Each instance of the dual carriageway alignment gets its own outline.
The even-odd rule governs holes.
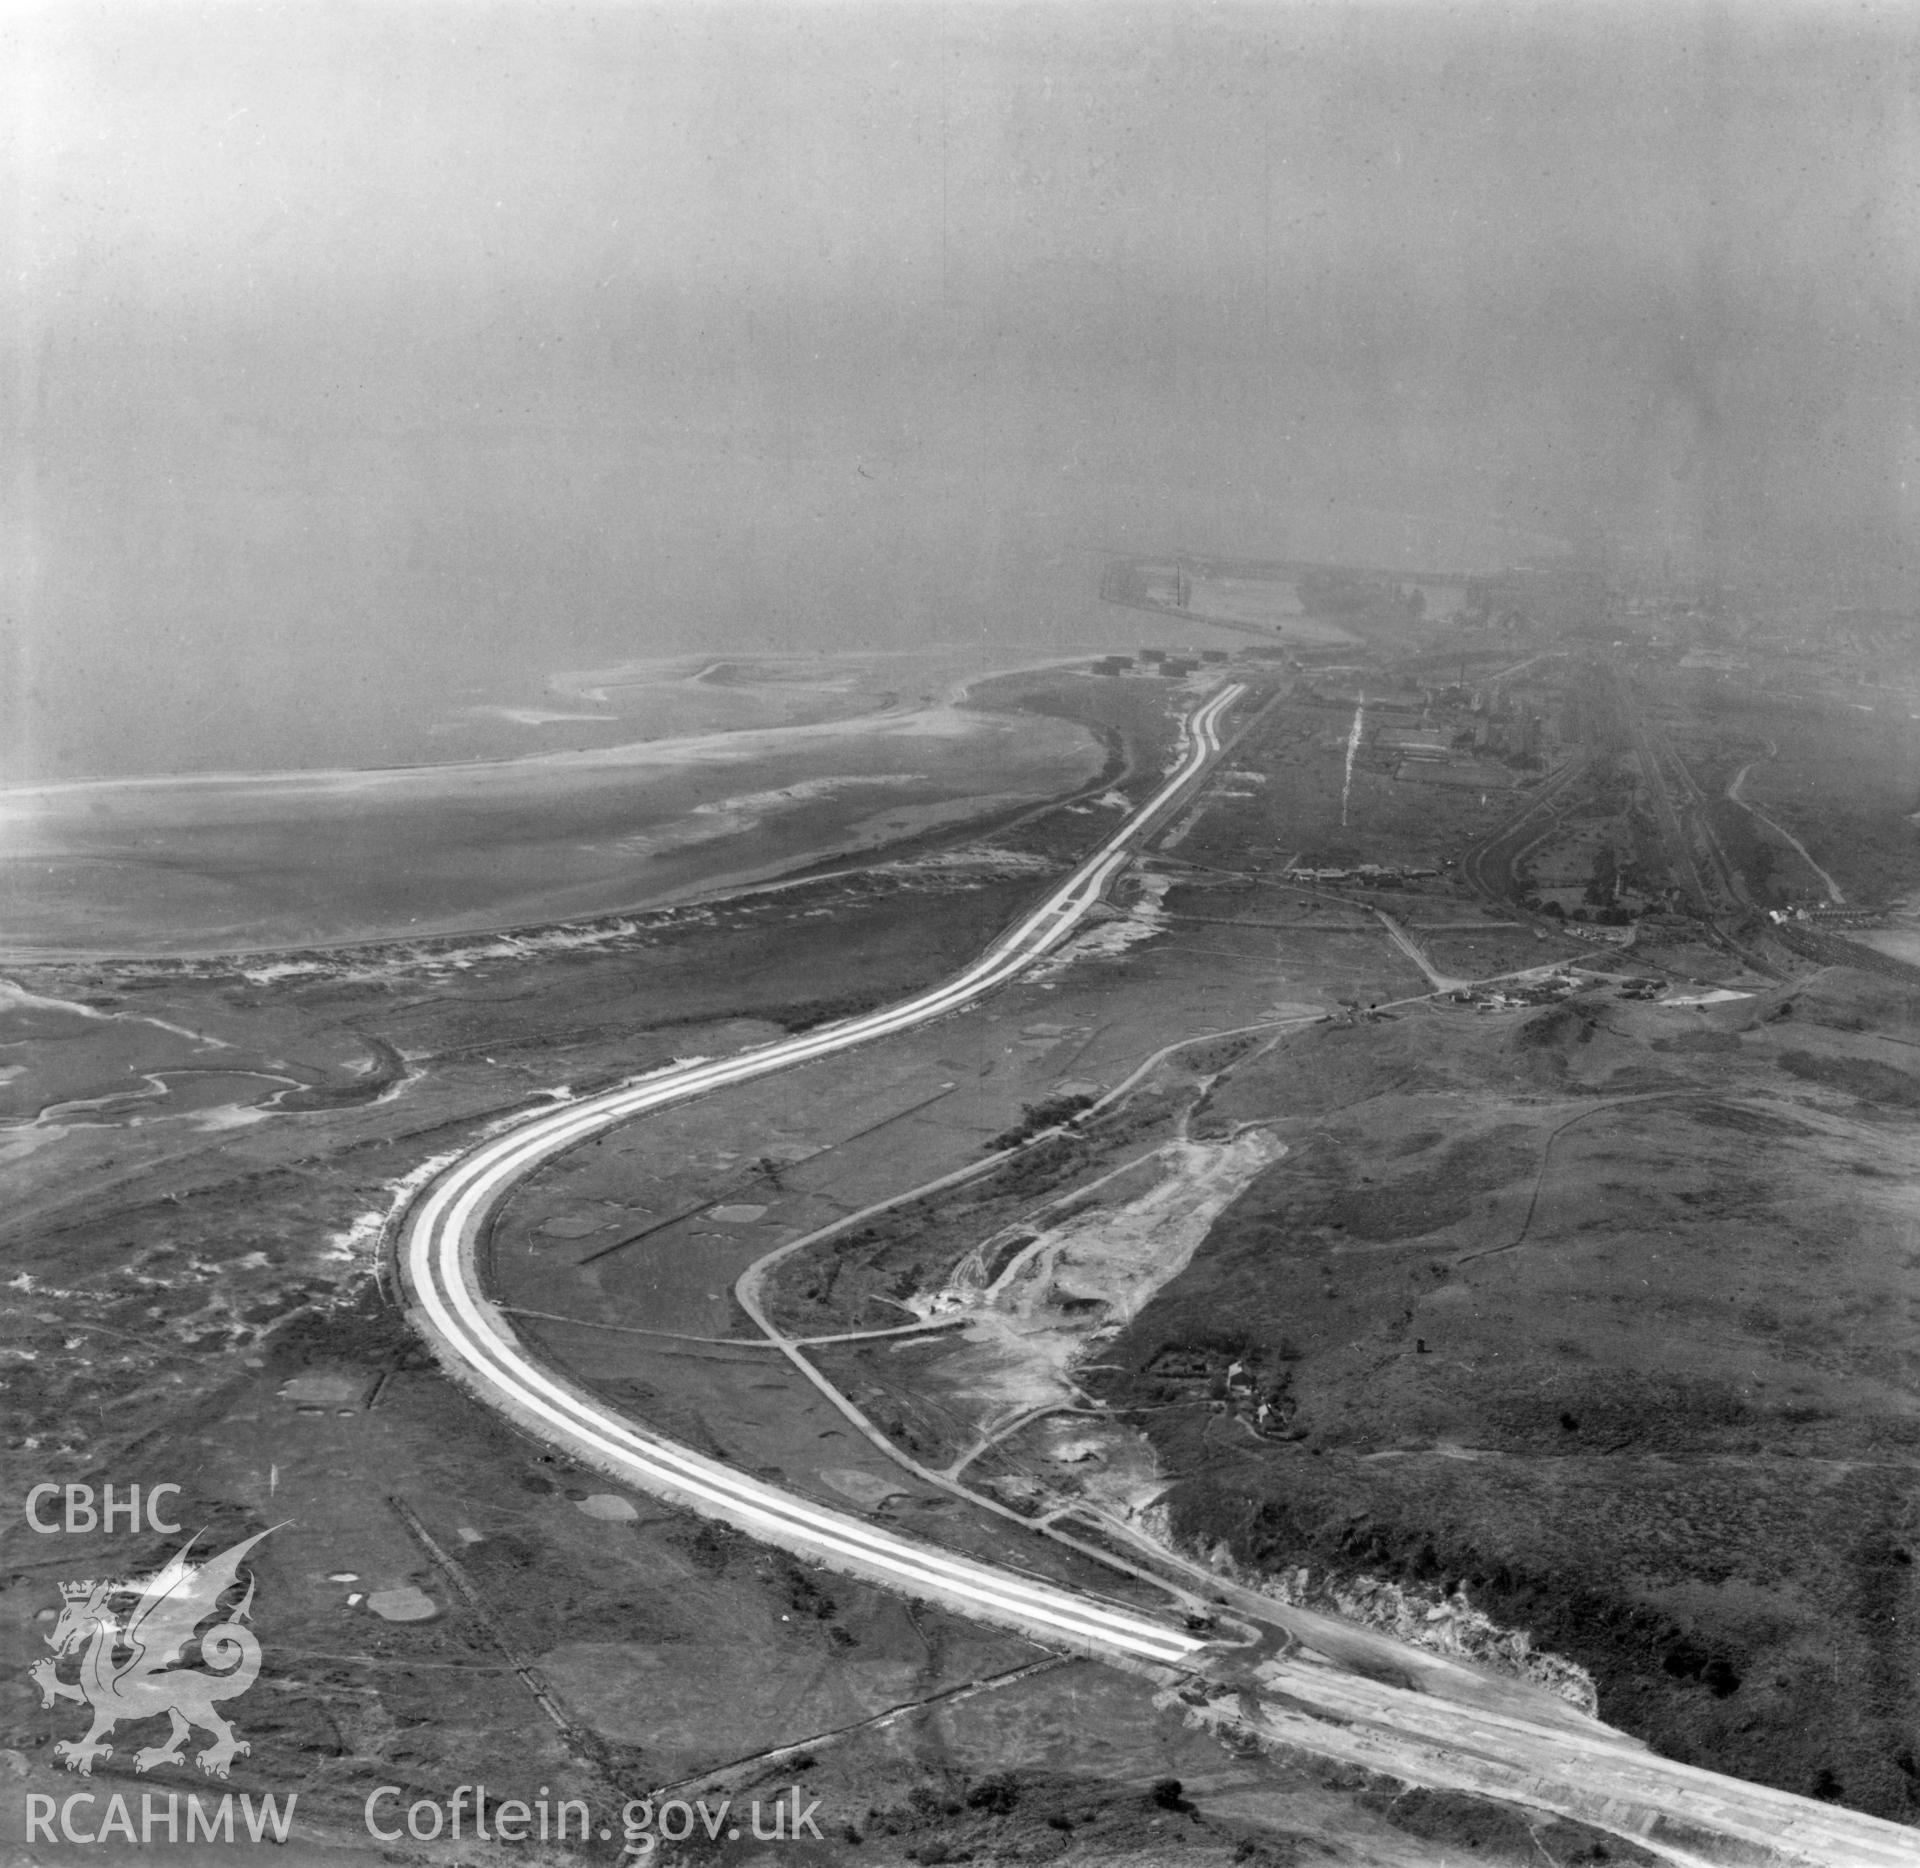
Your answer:
[[[644,1114],[917,1026],[959,1010],[1023,972],[1069,938],[1149,833],[1197,787],[1220,754],[1223,718],[1247,690],[1235,683],[1220,690],[1190,715],[1176,768],[1145,805],[1041,902],[956,977],[898,1004],[717,1060],[682,1066],[548,1112],[486,1141],[428,1185],[404,1217],[396,1259],[418,1320],[442,1363],[465,1385],[534,1433],[611,1476],[730,1523],[744,1532],[888,1587],[938,1600],[964,1613],[1106,1658],[1175,1665],[1190,1661],[1205,1644],[1183,1628],[967,1559],[800,1498],[640,1428],[536,1359],[481,1288],[479,1256],[489,1223],[521,1180],[556,1155],[601,1131]]]
[[[582,1141],[646,1114],[927,1023],[973,1004],[1063,945],[1154,831],[1202,785],[1222,753],[1225,717],[1248,690],[1236,683],[1218,690],[1189,715],[1175,767],[1149,800],[1042,901],[954,978],[892,1006],[716,1060],[687,1063],[532,1117],[483,1141],[424,1187],[400,1217],[393,1252],[413,1320],[452,1378],[528,1433],[607,1476],[834,1569],[1072,1651],[1178,1683],[1209,1719],[1436,1786],[1481,1789],[1630,1835],[1674,1863],[1833,1864],[1833,1868],[1920,1868],[1920,1834],[1897,1825],[1653,1756],[1624,1734],[1504,1719],[1488,1729],[1448,1700],[1314,1668],[1352,1706],[1304,1706],[1292,1690],[1266,1705],[1236,1682],[1208,1692],[1205,1671],[1222,1653],[1193,1632],[1150,1613],[950,1552],[782,1490],[633,1422],[532,1352],[482,1286],[482,1256],[492,1223],[523,1179]]]

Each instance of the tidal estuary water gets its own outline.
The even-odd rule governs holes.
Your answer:
[[[652,662],[557,675],[527,704],[474,708],[455,721],[462,757],[390,767],[115,778],[0,790],[0,948],[81,953],[188,953],[261,949],[482,929],[610,913],[782,872],[817,856],[865,848],[1069,789],[1097,775],[1103,754],[1090,734],[1061,720],[986,712],[961,704],[966,681],[987,672],[979,659],[937,654]]]

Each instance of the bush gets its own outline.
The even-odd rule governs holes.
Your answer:
[[[983,1780],[968,1791],[965,1800],[968,1807],[993,1815],[1005,1815],[1011,1812],[1018,1802],[1019,1792],[1016,1781],[1008,1774],[1000,1774]]]
[[[986,1143],[986,1152],[990,1153],[1017,1146],[1045,1129],[1067,1123],[1091,1106],[1096,1099],[1088,1094],[1057,1096],[1023,1106],[1021,1121]]]

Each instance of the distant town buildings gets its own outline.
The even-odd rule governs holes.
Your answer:
[[[1096,660],[1092,670],[1096,675],[1117,676],[1137,672],[1172,679],[1184,678],[1204,665],[1229,664],[1234,658],[1227,650],[1193,649],[1177,654],[1164,648],[1151,647],[1140,650],[1138,655],[1111,654]]]
[[[1434,867],[1396,866],[1368,863],[1349,867],[1316,867],[1295,865],[1282,872],[1288,879],[1313,885],[1348,883],[1364,887],[1396,887],[1409,880],[1437,876],[1440,870]]]

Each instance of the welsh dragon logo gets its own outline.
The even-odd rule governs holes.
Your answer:
[[[166,1714],[172,1725],[166,1744],[141,1748],[133,1757],[137,1772],[180,1761],[195,1726],[213,1735],[215,1741],[196,1755],[202,1771],[225,1780],[234,1757],[251,1751],[214,1707],[247,1691],[258,1675],[262,1653],[248,1622],[255,1588],[250,1573],[243,1596],[221,1619],[202,1629],[238,1584],[241,1560],[269,1532],[262,1532],[195,1566],[186,1562],[192,1539],[152,1578],[127,1582],[86,1580],[61,1584],[64,1607],[46,1642],[55,1655],[30,1669],[48,1708],[59,1698],[92,1705],[94,1723],[83,1739],[54,1746],[69,1770],[91,1776],[94,1760],[110,1756],[114,1747],[102,1741],[122,1721],[143,1721]],[[60,1664],[78,1653],[78,1683],[59,1678]],[[196,1636],[200,1668],[179,1665]]]

